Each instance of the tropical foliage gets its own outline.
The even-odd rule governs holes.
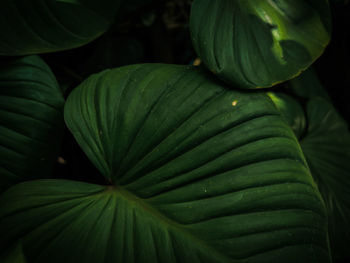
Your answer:
[[[153,1],[33,0],[7,0],[0,3],[0,152],[0,263],[40,263],[185,262],[211,263],[232,262],[336,262],[350,258],[348,248],[350,244],[350,135],[347,123],[338,112],[329,95],[318,79],[316,70],[310,67],[323,52],[330,40],[332,26],[328,1],[279,0],[221,1],[194,0],[187,20],[194,49],[199,57],[193,65],[180,65],[161,63],[137,63],[145,53],[140,44],[132,38],[114,35],[125,30],[125,17],[142,9],[147,10],[141,20],[147,25],[158,22],[150,7]],[[71,155],[86,156],[84,161],[62,170],[58,164],[67,165],[62,153],[67,144],[79,144]],[[178,17],[172,20],[170,11],[162,16],[172,28],[179,24]],[[167,7],[184,8],[189,2],[183,1],[177,6],[169,0]],[[66,60],[81,52],[81,64]],[[87,44],[102,35],[93,47]]]

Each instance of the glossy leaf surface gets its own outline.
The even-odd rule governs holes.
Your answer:
[[[190,25],[193,43],[196,51],[206,66],[219,77],[233,86],[244,88],[252,88],[269,87],[294,77],[309,66],[315,59],[321,55],[330,38],[330,14],[327,0],[314,0],[310,1],[298,0],[222,0],[218,1],[204,0],[195,0],[192,6]]]
[[[0,37],[0,55],[24,55],[51,52],[69,49],[81,46],[93,40],[106,31],[113,20],[121,0],[106,0],[100,1],[88,0],[3,0],[0,3],[0,29],[2,33]]]
[[[37,56],[23,57],[25,58],[4,60],[0,65],[0,192],[18,182],[32,178],[47,177],[51,173],[53,164],[57,158],[64,126],[63,119],[63,110],[64,100],[55,78],[46,64]]]
[[[306,164],[294,134],[267,95],[262,93],[244,93],[227,89],[198,69],[192,67],[165,65],[151,65],[145,64],[105,71],[89,78],[70,94],[65,109],[66,123],[85,152],[105,177],[117,187],[112,189],[114,197],[112,205],[107,204],[107,197],[103,193],[104,202],[97,201],[79,217],[79,212],[70,215],[77,220],[77,225],[86,225],[90,228],[94,224],[99,231],[98,238],[106,232],[111,237],[96,241],[96,230],[87,231],[79,230],[74,236],[84,235],[86,242],[74,253],[56,240],[52,242],[62,258],[72,258],[83,255],[85,262],[97,262],[102,249],[111,253],[103,259],[107,262],[270,262],[277,259],[282,262],[329,262],[329,257],[324,207]],[[113,220],[105,213],[112,213],[109,208],[115,209],[115,224],[105,220]],[[54,252],[47,252],[40,260],[50,260]],[[8,196],[16,196],[20,191],[14,187]],[[4,209],[4,219],[7,214],[16,214]],[[85,218],[92,218],[89,224],[84,223]],[[58,240],[72,239],[63,235]],[[71,226],[65,234],[69,235],[72,231]],[[90,255],[94,250],[98,250],[95,256]],[[99,248],[86,244],[99,244]],[[33,217],[44,212],[39,210]],[[52,219],[55,223],[61,220]],[[31,246],[28,240],[28,251]]]

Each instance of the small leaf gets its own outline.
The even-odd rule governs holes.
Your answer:
[[[298,0],[256,0],[242,1],[222,0],[218,1],[206,0],[194,0],[190,20],[190,28],[195,49],[205,65],[220,78],[233,86],[241,88],[254,88],[269,87],[294,77],[309,66],[322,54],[330,39],[330,13],[327,0],[314,0],[310,1]]]

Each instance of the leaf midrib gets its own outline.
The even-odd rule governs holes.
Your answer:
[[[170,231],[166,229],[173,229],[175,232],[187,237],[187,239],[190,239],[194,242],[190,242],[197,244],[201,251],[206,251],[210,250],[214,256],[220,260],[220,262],[231,262],[232,260],[226,256],[216,250],[212,247],[206,244],[200,239],[194,236],[183,228],[183,225],[167,217],[161,213],[156,209],[149,204],[144,200],[138,197],[132,193],[124,189],[120,186],[109,186],[105,192],[99,193],[97,195],[109,193],[110,194],[115,195],[115,198],[120,197],[125,200],[129,204],[131,201],[134,207],[143,211],[146,211],[147,215],[156,219],[156,221],[163,225],[166,232]]]

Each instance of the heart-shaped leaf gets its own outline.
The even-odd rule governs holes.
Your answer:
[[[73,92],[68,99],[65,110],[65,120],[78,142],[95,165],[108,180],[121,187],[134,197],[144,200],[166,217],[180,224],[194,224],[194,230],[204,242],[230,259],[250,258],[252,262],[270,261],[268,256],[282,253],[281,258],[291,257],[288,251],[299,251],[308,259],[309,245],[303,248],[296,246],[279,250],[275,246],[286,247],[288,242],[299,242],[296,233],[295,239],[286,236],[286,240],[269,240],[269,235],[262,237],[244,236],[247,230],[257,221],[253,218],[261,212],[268,218],[278,211],[284,210],[287,203],[300,198],[305,200],[291,203],[287,213],[293,216],[301,212],[293,209],[301,204],[309,206],[308,197],[300,193],[312,191],[312,182],[295,137],[269,98],[264,94],[242,93],[225,89],[209,77],[193,67],[154,65],[141,65],[120,68],[92,76]],[[279,201],[266,207],[257,201],[267,198],[275,190],[268,190],[271,186],[281,192],[277,194]],[[241,196],[251,191],[254,202],[245,203]],[[235,216],[241,216],[249,211],[243,218],[248,224],[240,226],[241,222]],[[225,222],[228,226],[222,229],[218,226]],[[264,228],[274,227],[266,221]],[[288,192],[295,197],[281,196]],[[317,253],[323,254],[319,248],[314,248]],[[287,189],[296,182],[295,189]],[[272,184],[261,192],[260,186],[265,187]],[[312,197],[316,199],[317,193],[313,192]],[[278,219],[287,224],[283,219],[284,215]],[[242,239],[229,239],[235,237],[241,236]]]
[[[46,177],[51,173],[53,164],[57,158],[64,126],[63,119],[63,109],[64,101],[62,93],[52,73],[46,64],[38,56],[31,56],[18,59],[9,59],[0,64],[0,192],[12,185],[23,180],[34,178]]]
[[[113,20],[121,0],[103,0],[101,1],[89,0],[3,0],[0,3],[0,55],[24,55],[51,52],[69,49],[81,46],[93,40],[106,31]]]
[[[309,66],[316,58],[320,56],[330,39],[330,14],[327,0],[313,0],[309,1],[301,0],[222,0],[218,1],[206,0],[195,0],[192,6],[190,25],[193,43],[196,51],[206,66],[223,80],[241,88],[250,88],[269,87],[286,80],[294,77]]]
[[[46,180],[22,183],[5,192],[0,199],[0,246],[8,246],[21,239],[27,260],[31,263],[61,262],[72,263],[77,261],[86,263],[105,262],[209,262],[329,262],[326,215],[321,197],[310,174],[295,135],[266,94],[262,93],[244,93],[227,89],[195,67],[151,64],[129,66],[93,75],[70,94],[65,109],[66,122],[82,148],[112,185],[100,186],[68,181]]]

